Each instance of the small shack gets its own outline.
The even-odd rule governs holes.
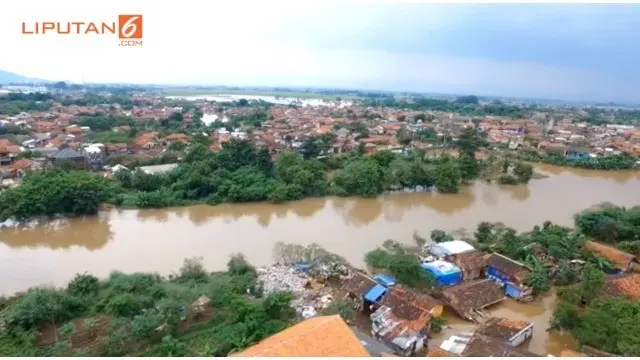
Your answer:
[[[533,323],[522,321],[514,321],[503,318],[491,318],[479,327],[474,333],[487,336],[501,340],[512,346],[517,347],[533,336]]]
[[[443,302],[450,307],[463,318],[472,321],[480,322],[479,320],[487,316],[481,310],[506,298],[502,286],[490,279],[482,279],[473,281],[467,282],[440,290],[439,295]]]
[[[462,273],[460,269],[454,264],[446,261],[440,260],[436,260],[431,262],[421,264],[421,268],[429,272],[434,275],[437,281],[437,285],[441,287],[446,286],[452,286],[458,284],[462,281]]]

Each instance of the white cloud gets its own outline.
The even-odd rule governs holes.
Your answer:
[[[310,45],[304,37],[320,33],[325,39],[340,38],[342,31],[356,37],[374,30],[378,21],[391,21],[399,27],[404,21],[415,22],[422,20],[421,30],[439,31],[466,18],[475,8],[431,5],[430,11],[419,14],[407,10],[393,13],[394,19],[389,19],[390,5],[360,4],[341,5],[335,2],[234,2],[182,0],[178,2],[136,1],[23,0],[4,4],[0,17],[0,39],[3,45],[0,68],[29,76],[59,80],[103,82],[270,85],[356,87],[405,90],[506,95],[577,97],[608,96],[618,93],[616,83],[605,75],[577,69],[571,69],[528,63],[445,56],[426,56],[367,50],[329,49]],[[29,36],[20,34],[21,21],[113,21],[117,14],[140,13],[144,15],[144,46],[140,48],[118,47],[114,36]],[[530,25],[531,18],[520,13],[514,21]]]

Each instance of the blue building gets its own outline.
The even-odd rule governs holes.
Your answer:
[[[567,151],[565,156],[570,159],[579,160],[586,160],[591,158],[590,149],[573,149]]]
[[[503,287],[505,294],[515,299],[523,299],[528,297],[531,293],[531,289],[523,285],[530,275],[532,271],[530,268],[523,264],[497,253],[492,253],[487,262],[487,277],[499,283]]]
[[[450,286],[458,284],[462,281],[462,272],[455,264],[448,262],[440,260],[435,261],[421,264],[421,268],[429,272],[434,275],[437,281],[437,286]]]

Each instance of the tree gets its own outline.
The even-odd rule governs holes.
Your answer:
[[[80,296],[84,296],[97,295],[99,288],[99,281],[97,277],[85,273],[83,274],[77,274],[69,283],[67,289],[68,293],[72,295]]]
[[[446,320],[442,317],[436,317],[431,319],[430,326],[430,332],[435,333],[440,333],[443,329],[444,325],[446,324]]]
[[[514,165],[513,172],[519,183],[521,183],[525,184],[529,182],[533,176],[533,168],[531,165],[520,162],[516,162]]]
[[[419,259],[414,255],[408,253],[401,247],[394,247],[393,250],[379,248],[365,254],[365,261],[368,266],[375,269],[387,270],[398,282],[414,288],[425,288],[429,289],[435,287],[436,281],[431,273],[423,270],[420,266]]]
[[[541,294],[547,292],[550,288],[549,276],[549,272],[546,264],[541,263],[537,262],[534,266],[532,272],[526,282],[532,289],[535,294]]]
[[[468,182],[478,177],[479,172],[480,168],[479,163],[472,157],[465,153],[460,156],[458,163],[460,171],[461,178],[464,182]]]
[[[587,263],[583,270],[583,280],[580,284],[580,291],[583,303],[589,303],[600,296],[601,289],[605,282],[604,275],[601,271],[596,268],[591,264]]]
[[[345,195],[358,195],[366,197],[372,197],[381,193],[383,189],[383,177],[382,172],[379,166],[375,161],[367,160],[358,160],[349,163],[342,169],[337,172],[334,178],[334,184],[343,191]]]
[[[552,318],[550,322],[550,328],[554,330],[569,330],[573,329],[577,327],[579,323],[579,312],[578,308],[574,305],[570,303],[566,302],[560,302],[554,311]]]
[[[431,240],[436,243],[439,243],[454,240],[453,236],[450,235],[443,230],[435,229],[431,231],[430,236]]]
[[[459,189],[458,183],[461,178],[461,174],[459,169],[457,165],[452,161],[447,161],[447,162],[437,165],[434,170],[434,183],[436,188],[439,192],[446,193],[457,193]]]

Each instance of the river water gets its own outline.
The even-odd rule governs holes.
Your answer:
[[[63,285],[77,273],[87,272],[103,278],[113,270],[127,272],[154,271],[164,275],[178,270],[185,258],[200,256],[208,269],[223,269],[231,253],[242,252],[255,266],[272,262],[272,250],[275,243],[322,244],[327,250],[340,254],[354,265],[363,266],[363,254],[390,239],[410,243],[414,231],[427,238],[432,229],[454,230],[464,228],[472,231],[480,221],[501,221],[523,232],[547,220],[564,225],[572,225],[572,217],[576,212],[603,202],[626,206],[640,205],[640,172],[608,172],[572,169],[543,165],[536,169],[549,177],[530,181],[528,185],[502,186],[479,183],[463,188],[459,194],[451,195],[424,193],[389,195],[373,199],[351,198],[320,198],[275,205],[265,203],[210,206],[205,205],[157,210],[112,210],[93,217],[63,220],[29,229],[0,229],[0,293],[6,295],[37,285]],[[553,300],[545,298],[539,305],[508,304],[498,306],[496,312],[505,315],[520,314],[520,319],[534,318],[535,322],[550,315]],[[544,331],[546,324],[539,323],[531,346],[534,351],[551,343]],[[566,343],[566,338],[556,339],[553,335],[554,343]]]

